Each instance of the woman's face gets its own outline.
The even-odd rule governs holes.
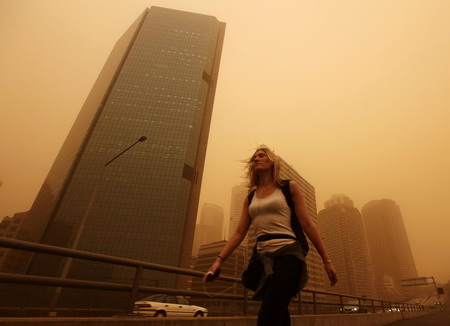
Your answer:
[[[259,172],[272,169],[273,165],[273,163],[267,155],[265,151],[261,150],[259,150],[253,155],[252,162],[253,169],[255,172]]]

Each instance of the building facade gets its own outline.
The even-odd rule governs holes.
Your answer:
[[[196,256],[201,245],[203,245],[219,241],[224,240],[223,228],[224,222],[224,213],[223,208],[215,204],[209,203],[205,203],[202,207],[200,214],[199,224],[197,224],[195,232],[194,242],[193,249],[193,256]]]
[[[325,209],[321,210],[318,215],[320,231],[334,266],[338,272],[339,281],[333,288],[325,281],[325,288],[327,291],[347,294],[357,296],[373,298],[374,294],[373,283],[373,274],[370,262],[366,238],[364,231],[361,213],[354,206],[350,198],[344,195],[334,195],[331,199],[325,202]]]
[[[18,236],[21,239],[162,264],[187,268],[190,264],[202,175],[225,29],[225,24],[210,16],[156,7],[147,8],[118,41],[93,87],[47,177]],[[128,282],[134,275],[129,269],[74,261],[68,271],[67,278],[98,279],[114,282]],[[45,255],[35,255],[27,265],[22,267],[22,272],[50,276],[60,276],[65,260]],[[179,287],[175,275],[149,272],[144,275],[144,284],[165,287]],[[109,165],[104,165],[142,136],[146,136],[147,140],[139,143]]]
[[[398,205],[392,200],[388,199],[370,201],[362,209],[362,213],[365,230],[375,278],[375,284],[377,292],[380,298],[384,299],[401,300],[408,299],[414,295],[413,289],[401,287],[401,279],[417,278],[417,272],[400,209]]]

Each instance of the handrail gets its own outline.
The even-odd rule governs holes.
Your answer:
[[[109,263],[132,267],[137,267],[141,266],[147,269],[185,275],[203,277],[204,273],[187,269],[146,262],[142,261],[96,253],[60,247],[38,243],[8,238],[0,237],[0,246],[10,248],[37,252],[51,254],[68,257],[90,260],[100,262]],[[239,278],[227,276],[221,276],[220,279],[234,282],[240,280]]]
[[[131,291],[132,285],[107,282],[91,281],[72,279],[63,279],[56,277],[48,277],[17,274],[5,273],[0,273],[0,281],[19,284],[41,285],[54,286],[60,286],[74,288],[86,288],[100,290],[107,290],[122,291],[126,292]],[[204,292],[154,287],[146,286],[139,286],[139,292],[146,293],[150,293],[173,294],[189,296],[203,297],[205,296]],[[218,294],[214,296],[223,299],[242,300],[242,296],[238,295]]]
[[[53,286],[61,287],[82,288],[130,292],[130,300],[126,311],[128,314],[132,313],[134,303],[139,292],[144,293],[155,293],[172,294],[199,297],[209,297],[205,292],[144,286],[140,285],[140,277],[142,269],[146,269],[197,277],[204,277],[204,272],[152,263],[142,261],[119,257],[54,246],[15,239],[0,237],[0,247],[50,254],[67,257],[76,258],[137,268],[136,269],[136,275],[132,284],[124,284],[105,282],[70,279],[59,277],[49,277],[7,273],[0,273],[0,282]],[[392,306],[410,310],[424,310],[425,306],[355,296],[330,292],[304,289],[300,292],[312,294],[312,301],[306,301],[298,300],[298,304],[312,304],[314,313],[317,313],[317,305],[331,305],[343,307],[345,304],[342,298],[357,299],[359,308],[366,307],[371,308],[374,313],[376,308],[380,307],[385,311],[386,305],[392,309]],[[214,298],[220,299],[239,300],[243,300],[243,311],[245,316],[247,310],[247,306],[249,299],[247,291],[244,291],[244,295],[221,294],[215,294]],[[321,302],[317,301],[317,295],[339,297],[339,303],[331,302]],[[221,275],[219,280],[241,283],[241,279],[236,277]],[[363,301],[371,304],[362,304]],[[379,302],[379,305],[375,305],[374,302]]]

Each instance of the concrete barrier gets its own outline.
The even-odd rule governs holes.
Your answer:
[[[131,317],[91,318],[65,318],[59,317],[37,318],[0,318],[0,326],[252,326],[256,325],[256,317],[252,316],[246,317],[217,317],[195,318],[148,318],[129,316]],[[430,313],[430,311],[422,311],[418,312],[384,313],[350,314],[310,315],[292,316],[292,326],[346,326],[350,325],[365,326],[379,326],[388,324],[399,320],[412,318],[422,316]]]

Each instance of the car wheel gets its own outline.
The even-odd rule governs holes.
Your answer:
[[[166,313],[163,311],[157,311],[154,316],[155,317],[166,317]]]
[[[194,317],[204,317],[204,316],[203,312],[199,311],[197,311],[194,315]]]

